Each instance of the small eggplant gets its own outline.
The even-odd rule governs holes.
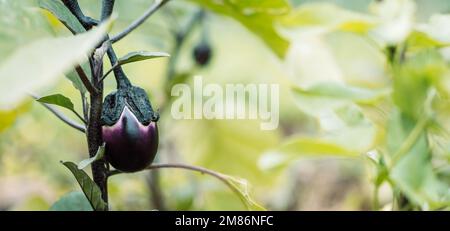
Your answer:
[[[194,58],[196,63],[200,66],[204,66],[208,65],[211,59],[212,55],[212,51],[210,45],[205,41],[203,41],[200,43],[194,48],[193,55]]]
[[[128,81],[123,84],[119,85],[117,91],[106,96],[103,106],[102,115],[102,132],[103,140],[106,144],[105,151],[105,155],[106,159],[114,168],[123,172],[136,172],[144,169],[152,163],[157,152],[158,146],[158,133],[157,122],[159,118],[158,113],[153,111],[151,104],[145,91],[141,88],[133,86]]]

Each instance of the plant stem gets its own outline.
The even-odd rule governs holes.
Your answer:
[[[75,68],[76,71],[78,75],[84,86],[85,86],[89,93],[94,93],[98,92],[98,88],[97,90],[92,83],[91,83],[83,69],[82,69],[80,65],[77,65]]]
[[[166,82],[170,82],[173,79],[176,72],[176,66],[181,48],[185,41],[193,30],[195,26],[204,16],[204,12],[203,10],[199,10],[191,17],[184,30],[175,33],[176,38],[175,39],[175,44],[170,54],[171,54],[171,58],[169,60],[166,76]]]
[[[123,31],[116,35],[111,38],[111,42],[114,43],[118,41],[127,35],[146,21],[148,17],[149,17],[165,4],[171,0],[156,0],[154,4],[152,4],[149,8],[141,17],[137,19],[133,22],[125,29]]]
[[[95,93],[90,95],[90,102],[91,100],[90,110],[89,121],[87,129],[87,139],[89,151],[89,156],[94,157],[98,149],[103,143],[102,136],[101,117],[103,98],[103,87],[101,84],[101,88],[97,86],[100,90],[101,89],[99,93]],[[93,178],[94,182],[98,185],[102,193],[102,199],[108,204],[107,179],[108,163],[103,160],[98,160],[91,164]]]
[[[78,20],[86,30],[90,30],[92,27],[93,26],[98,24],[99,23],[95,20],[91,18],[84,15],[79,5],[77,0],[62,0],[63,3],[69,10]]]
[[[116,64],[112,65],[111,69],[108,70],[102,77],[102,78],[98,81],[103,82],[106,77],[118,66],[120,65],[118,63],[114,63]]]
[[[114,6],[115,0],[103,0],[102,2],[102,6],[101,19],[102,21],[108,18],[112,14]]]
[[[51,112],[58,118],[65,123],[71,127],[84,133],[86,132],[86,130],[85,126],[77,123],[73,121],[67,117],[57,109],[50,105],[44,103],[40,103]]]
[[[221,181],[226,185],[235,193],[240,196],[240,193],[233,184],[229,181],[227,176],[223,174],[201,167],[183,164],[155,164],[146,168],[146,170],[152,170],[166,168],[173,168],[184,169],[199,172],[199,173],[209,175],[214,177]],[[109,172],[108,177],[123,173],[117,170],[114,170]]]
[[[111,66],[113,67],[112,70],[114,71],[115,79],[116,77],[117,88],[126,88],[131,86],[131,84],[130,82],[123,71],[122,67],[120,65],[116,65],[118,62],[118,60],[114,50],[111,44],[110,45],[108,48],[107,53],[110,60]],[[103,76],[102,77],[100,80],[104,79]]]
[[[374,187],[373,196],[373,206],[372,204],[373,208],[372,209],[376,211],[378,211],[380,209],[379,204],[379,187],[380,187],[379,185],[375,185]]]
[[[98,91],[90,94],[90,103],[91,101],[90,110],[89,121],[87,129],[87,137],[90,157],[94,157],[96,154],[99,147],[103,144],[101,116],[103,104],[103,83],[99,81],[103,74],[103,66],[102,57],[97,57],[101,60],[95,60],[94,56],[96,52],[95,52],[90,56],[92,70],[99,70],[97,71],[93,71],[91,82]],[[107,184],[109,168],[109,164],[103,159],[92,162],[91,168],[94,182],[98,185],[101,191],[103,200],[108,204],[108,189]],[[101,21],[105,20],[111,15],[114,5],[114,0],[104,0],[103,3]],[[101,43],[97,49],[102,49],[102,45]]]
[[[146,181],[149,189],[151,193],[151,198],[152,204],[154,209],[161,211],[167,210],[165,203],[164,195],[163,194],[160,187],[160,172],[158,171],[150,171],[148,175],[146,177]]]

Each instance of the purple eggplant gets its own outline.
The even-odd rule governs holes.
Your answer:
[[[158,130],[156,122],[151,122],[147,125],[141,124],[136,117],[127,106],[125,106],[118,121],[113,126],[103,126],[103,139],[106,145],[105,154],[107,161],[115,168],[124,172],[134,172],[142,170],[151,164],[153,161],[157,152],[158,146]]]
[[[154,111],[146,93],[143,89],[132,85],[121,70],[115,73],[118,83],[117,91],[113,92],[106,96],[103,104],[102,115],[102,132],[103,140],[106,144],[105,151],[105,159],[116,169],[125,172],[136,172],[144,169],[152,163],[157,152],[158,146],[158,133],[157,122],[159,118],[159,114]]]
[[[206,66],[210,62],[212,54],[212,51],[210,46],[207,42],[203,42],[199,44],[194,48],[193,55],[195,62],[200,66]]]

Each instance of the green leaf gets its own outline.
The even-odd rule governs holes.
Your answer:
[[[73,191],[68,193],[64,195],[50,207],[49,211],[92,211],[92,207],[91,206],[85,195],[81,192],[77,191]]]
[[[365,33],[373,27],[374,18],[342,8],[330,3],[312,3],[308,4],[305,4],[298,7],[280,20],[281,24],[286,27],[311,26],[318,26],[322,27],[327,26],[331,29],[337,29],[339,28],[346,31],[351,31]]]
[[[101,192],[100,189],[83,170],[79,170],[76,164],[75,164],[71,162],[62,162],[62,164],[68,168],[72,173],[75,177],[77,181],[82,189],[83,192],[89,201],[92,207],[95,211],[105,211],[108,209],[106,204],[103,200],[101,196]]]
[[[400,109],[404,113],[412,118],[417,119],[423,114],[424,104],[430,88],[434,83],[439,88],[445,84],[438,84],[443,82],[448,78],[449,70],[446,63],[440,54],[434,50],[423,50],[406,60],[401,66],[396,68],[394,73],[393,94],[393,98],[395,103]]]
[[[78,165],[78,169],[83,169],[94,162],[103,158],[104,157],[105,149],[105,144],[103,144],[103,145],[99,147],[95,156],[81,161]]]
[[[157,58],[164,57],[169,57],[171,56],[167,53],[163,52],[153,52],[141,51],[137,51],[135,52],[131,52],[124,56],[118,60],[119,65],[122,65],[130,63],[144,60]]]
[[[72,111],[74,111],[74,106],[71,100],[63,95],[59,94],[53,94],[55,95],[51,95],[39,98],[37,101],[43,103],[47,104],[51,104],[63,107]]]
[[[68,73],[66,74],[66,78],[70,80],[75,88],[81,92],[81,94],[86,95],[84,94],[88,91],[87,90],[77,73],[74,69]],[[91,72],[90,67],[88,63],[83,63],[85,64],[80,65],[86,74],[89,80],[90,78],[91,80]]]
[[[393,166],[389,175],[391,179],[411,201],[415,203],[424,210],[441,208],[446,206],[450,206],[450,198],[449,187],[442,182],[439,181],[433,169],[431,158],[432,154],[428,145],[427,136],[424,128],[419,134],[416,140],[411,142],[411,146],[406,149],[406,153],[396,153],[403,145],[415,128],[416,122],[402,115],[398,112],[393,112],[388,129],[389,136],[388,136],[390,154],[395,153],[402,156]],[[391,137],[394,140],[389,140]]]
[[[413,31],[410,35],[407,40],[408,47],[408,51],[412,52],[419,51],[423,49],[432,48],[441,48],[450,45],[450,43],[444,43],[434,39],[430,37],[425,33],[418,31]]]
[[[35,41],[30,44],[23,46],[17,50],[0,64],[0,110],[9,110],[26,97],[28,93],[43,87],[47,87],[55,82],[61,74],[71,69],[76,64],[84,60],[87,54],[93,50],[104,37],[107,31],[112,26],[112,19],[91,31],[71,37],[63,38],[46,38]]]
[[[363,88],[353,87],[347,85],[335,84],[324,83],[320,83],[305,90],[297,87],[293,87],[293,91],[297,94],[301,94],[305,96],[316,97],[324,97],[343,100],[347,100],[358,103],[365,104],[369,104],[373,103],[377,101],[383,97],[389,96],[390,91],[388,89],[372,90]]]
[[[289,42],[279,35],[275,28],[276,21],[280,16],[289,12],[290,6],[286,0],[274,0],[242,1],[232,0],[226,1],[204,0],[191,0],[191,1],[217,13],[232,17],[258,36],[280,57],[284,57],[285,54],[289,46]]]
[[[297,138],[293,138],[283,144],[277,149],[266,152],[259,160],[259,167],[264,170],[268,170],[278,168],[284,166],[301,157],[333,157],[331,156],[340,157],[352,157],[352,158],[360,156],[361,152],[358,150],[352,150],[333,142],[317,138],[305,137],[301,137]]]
[[[75,34],[82,33],[86,31],[82,25],[77,19],[70,11],[61,1],[55,0],[40,0],[39,3],[39,7],[40,7],[49,11],[59,19],[71,32]]]
[[[229,185],[235,193],[237,193],[239,197],[244,204],[247,208],[248,210],[253,211],[266,211],[266,209],[253,200],[252,196],[250,194],[249,184],[247,180],[230,176],[224,175]]]

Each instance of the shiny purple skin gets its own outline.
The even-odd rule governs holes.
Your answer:
[[[116,169],[125,172],[136,172],[144,169],[152,163],[157,152],[158,144],[158,130],[156,122],[152,122],[147,125],[142,125],[131,111],[125,106],[119,119],[113,126],[103,126],[103,141],[106,143],[105,156],[108,162]]]

